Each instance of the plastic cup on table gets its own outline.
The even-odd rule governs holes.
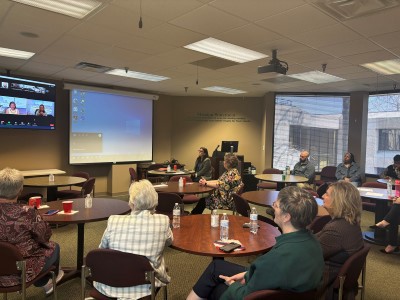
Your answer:
[[[64,213],[71,213],[72,211],[73,201],[64,201],[62,202]]]
[[[40,208],[41,202],[41,197],[39,196],[34,196],[29,198],[29,206],[34,206],[38,209]]]

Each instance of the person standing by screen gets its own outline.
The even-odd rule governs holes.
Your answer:
[[[9,108],[6,109],[6,114],[14,114],[19,115],[19,111],[16,107],[16,105],[14,101],[11,101],[9,104]]]
[[[208,150],[208,149],[204,147],[200,147],[198,151],[199,153],[197,160],[196,158],[194,169],[195,173],[193,177],[193,181],[197,182],[203,177],[207,180],[213,179],[212,178],[211,165],[211,161],[209,157]]]

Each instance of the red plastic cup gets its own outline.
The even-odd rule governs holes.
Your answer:
[[[183,186],[186,186],[186,180],[188,180],[184,177],[182,177],[183,182]]]
[[[29,206],[36,206],[39,210],[41,203],[41,197],[39,196],[34,196],[29,198]]]
[[[71,213],[72,209],[73,201],[64,201],[62,202],[63,206],[64,213]]]
[[[174,165],[173,167],[174,171],[177,171],[177,165]]]

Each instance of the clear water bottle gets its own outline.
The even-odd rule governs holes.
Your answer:
[[[173,228],[179,228],[180,226],[180,219],[181,209],[179,204],[177,203],[175,203],[173,210],[173,223],[172,221]]]
[[[225,241],[229,239],[229,221],[228,217],[226,213],[223,213],[223,216],[221,217],[220,226],[220,239],[221,241]]]
[[[219,217],[218,213],[216,209],[214,209],[211,214],[211,227],[218,227],[219,225]]]
[[[387,195],[389,199],[391,199],[393,195],[392,188],[392,181],[390,177],[387,181]]]
[[[92,199],[91,194],[87,194],[86,198],[85,199],[85,208],[92,208]]]
[[[55,180],[55,178],[53,174],[50,174],[49,177],[49,182],[54,182]]]
[[[286,175],[290,175],[290,166],[286,166],[285,173]]]
[[[171,168],[169,164],[167,167],[167,172],[171,172]]]
[[[184,186],[183,179],[184,178],[180,177],[178,183],[178,187],[181,188]]]
[[[258,215],[257,211],[255,207],[252,207],[250,214],[250,232],[254,234],[257,234],[258,230]]]

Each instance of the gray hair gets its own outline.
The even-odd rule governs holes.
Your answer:
[[[6,168],[0,171],[0,198],[11,200],[16,199],[19,195],[23,188],[23,182],[24,178],[22,174],[19,170],[8,168]]]
[[[282,211],[282,212],[290,214],[291,218],[291,224],[297,229],[303,229],[311,223],[316,216],[318,211],[318,206],[313,196],[307,191],[296,186],[288,186],[280,191],[278,195],[279,207]]]
[[[131,208],[134,212],[146,210],[150,210],[151,211],[155,209],[158,204],[158,195],[153,186],[148,180],[140,180],[132,183],[129,189],[129,204]]]

